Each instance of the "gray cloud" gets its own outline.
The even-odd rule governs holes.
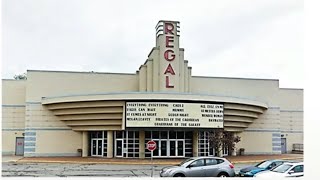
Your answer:
[[[149,52],[155,44],[155,24],[162,19],[177,20],[181,22],[181,31],[180,46],[185,48],[185,57],[193,68],[193,75],[212,76],[222,76],[258,78],[275,78],[280,79],[280,87],[302,87],[303,81],[301,72],[303,49],[302,43],[303,37],[303,0],[241,0],[208,1],[202,0],[190,2],[165,0],[160,2],[156,1],[138,0],[134,1],[124,0],[117,1],[91,0],[4,0],[2,5],[3,33],[3,51],[2,74],[3,78],[12,78],[15,74],[22,73],[29,69],[61,70],[78,71],[96,71],[134,73],[145,60]]]

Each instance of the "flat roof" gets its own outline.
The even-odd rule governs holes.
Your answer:
[[[125,75],[136,75],[136,73],[114,73],[104,72],[88,71],[65,71],[49,70],[27,70],[27,72],[48,72],[52,73],[50,72],[55,73],[80,73],[95,74],[110,74]]]

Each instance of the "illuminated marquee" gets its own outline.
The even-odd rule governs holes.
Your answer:
[[[223,104],[214,104],[192,103],[183,103],[161,102],[126,102],[126,127],[172,127],[195,128],[223,128]]]

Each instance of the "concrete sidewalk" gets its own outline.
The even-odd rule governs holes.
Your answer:
[[[184,158],[176,159],[153,159],[153,163],[150,159],[135,159],[131,158],[127,159],[121,158],[115,158],[109,159],[105,158],[83,157],[36,157],[6,156],[2,156],[2,162],[28,163],[65,163],[88,164],[115,164],[122,165],[126,164],[133,165],[135,164],[140,165],[147,165],[151,164],[164,165],[173,165],[178,164],[185,159]],[[230,162],[234,164],[241,163],[251,163],[260,162],[264,160],[271,159],[277,159],[294,160],[303,161],[303,154],[283,154],[279,155],[254,155],[234,156],[230,156],[226,157]]]

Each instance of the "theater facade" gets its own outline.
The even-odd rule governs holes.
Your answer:
[[[223,148],[222,155],[239,154],[238,149],[243,149],[245,154],[272,154],[291,153],[294,144],[303,144],[303,89],[295,89],[279,88],[279,80],[273,79],[260,79],[192,76],[192,69],[184,58],[184,49],[179,47],[180,29],[180,23],[176,21],[159,21],[156,27],[156,45],[152,49],[144,63],[132,74],[120,73],[76,72],[32,70],[27,70],[27,80],[2,79],[2,155],[22,155],[26,157],[53,156],[72,156],[118,158],[171,158],[216,155],[208,140],[208,130],[221,129],[232,132],[241,137],[241,141],[236,145],[236,150],[232,152]],[[155,141],[158,147],[151,153],[146,147],[146,143],[150,140]]]

